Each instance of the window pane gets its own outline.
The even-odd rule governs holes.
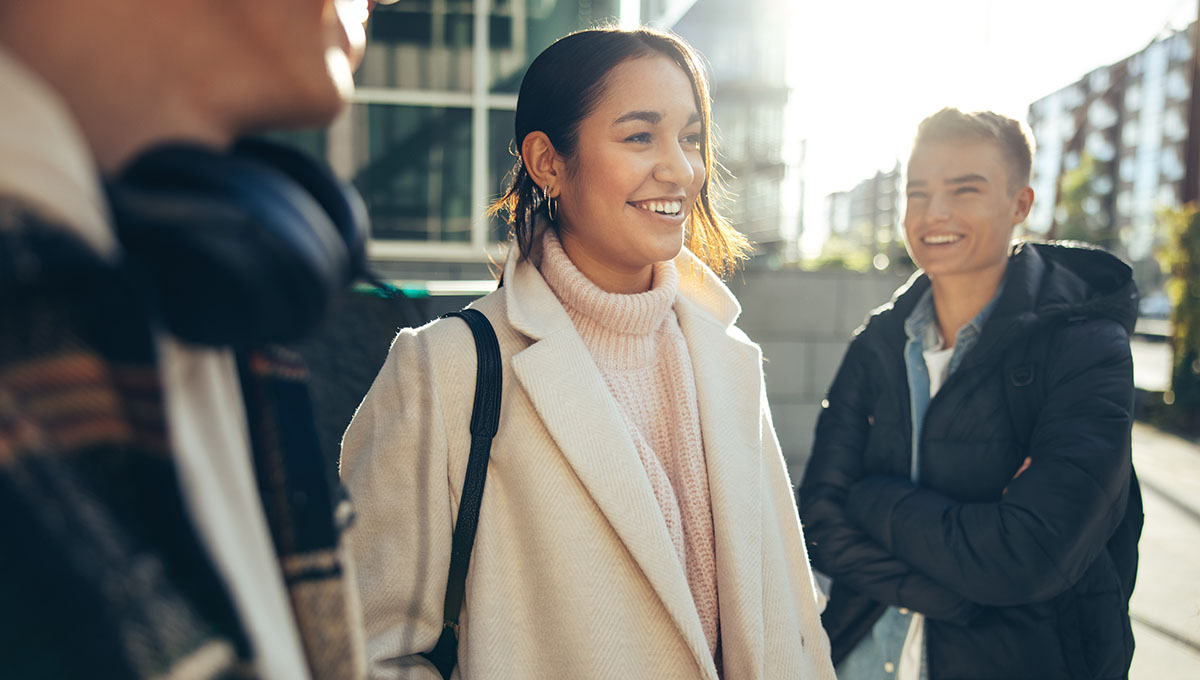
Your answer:
[[[371,213],[373,238],[431,241],[469,242],[471,218],[471,115],[469,109],[401,106],[384,104],[366,104],[352,107],[354,183],[363,195]]]
[[[356,74],[356,81],[360,86],[462,92],[470,92],[472,80],[472,48],[474,37],[473,0],[401,0],[393,5],[376,5],[367,26],[368,45],[363,62]]]
[[[489,124],[488,193],[489,203],[504,193],[508,186],[510,179],[509,175],[516,159],[517,148],[513,139],[515,119],[515,112],[510,110],[489,110]],[[489,238],[494,241],[503,241],[507,239],[508,228],[502,216],[498,215],[491,218]]]
[[[489,21],[490,91],[501,93],[516,93],[528,64],[544,49],[560,37],[605,19],[619,16],[619,0],[578,0],[574,2],[556,2],[552,0],[492,0]]]

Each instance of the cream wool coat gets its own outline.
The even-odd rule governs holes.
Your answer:
[[[569,316],[534,266],[509,255],[502,288],[473,304],[495,327],[504,361],[501,419],[493,447],[467,584],[456,677],[558,679],[718,678],[686,580],[646,474],[614,400]],[[342,445],[341,474],[355,502],[358,518],[350,534],[363,601],[371,678],[439,678],[434,668],[415,654],[432,648],[440,633],[452,533],[466,466],[476,361],[472,336],[462,319],[445,319],[399,333],[384,366],[349,427]],[[691,355],[710,486],[716,549],[723,671],[725,679],[834,679],[827,638],[820,624],[818,600],[787,475],[766,402],[759,348],[732,324],[741,309],[716,275],[686,250],[676,259],[681,287],[674,307]]]

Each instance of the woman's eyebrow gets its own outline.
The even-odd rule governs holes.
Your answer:
[[[656,125],[663,121],[664,115],[660,112],[644,110],[636,110],[625,113],[613,121],[612,126],[634,121],[641,121],[652,125]],[[693,111],[686,124],[691,125],[695,123],[700,122],[701,118],[699,112]]]
[[[632,111],[628,112],[614,120],[612,124],[613,126],[628,122],[637,121],[642,121],[654,125],[656,125],[661,122],[663,115],[658,112],[640,110],[642,111]]]

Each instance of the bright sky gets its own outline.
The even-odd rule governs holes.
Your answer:
[[[827,231],[825,197],[831,192],[851,189],[857,182],[906,159],[915,128],[922,118],[949,104],[965,110],[992,109],[1025,122],[1029,103],[1072,83],[1093,69],[1119,60],[1143,48],[1168,27],[1180,29],[1196,18],[1197,0],[846,0],[796,2],[796,30],[792,31],[793,119],[801,121],[795,133],[807,140],[805,228],[801,243],[805,254],[818,253]]]

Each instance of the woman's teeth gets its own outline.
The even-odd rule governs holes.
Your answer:
[[[935,245],[952,243],[959,240],[963,237],[958,234],[941,234],[939,235],[931,235],[922,237],[922,242]]]
[[[674,215],[679,213],[682,209],[682,201],[675,200],[673,201],[648,201],[634,204],[636,208],[667,215]]]

